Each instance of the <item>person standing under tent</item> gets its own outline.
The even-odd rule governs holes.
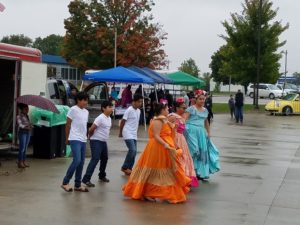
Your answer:
[[[143,97],[140,95],[134,95],[133,101],[131,106],[126,110],[124,114],[120,124],[119,137],[123,137],[123,138],[128,149],[128,151],[124,162],[121,168],[121,171],[126,175],[130,175],[134,164],[137,151],[137,133],[139,124],[140,114],[141,114],[140,109],[143,103]]]
[[[128,85],[123,91],[121,97],[121,104],[123,108],[126,108],[128,104],[131,104],[132,102],[132,98],[131,85]]]
[[[171,113],[173,111],[173,107],[172,109],[173,105],[173,97],[169,92],[169,90],[165,90],[165,97],[168,103],[168,105]]]
[[[190,104],[190,100],[189,97],[185,91],[182,91],[181,94],[183,96],[184,100],[184,102],[187,108]]]

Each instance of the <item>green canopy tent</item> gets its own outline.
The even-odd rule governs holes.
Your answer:
[[[195,77],[191,75],[181,71],[178,71],[173,73],[167,74],[167,77],[171,79],[172,80],[174,85],[179,85],[192,86],[196,86],[201,87],[205,86],[205,81],[201,79]]]

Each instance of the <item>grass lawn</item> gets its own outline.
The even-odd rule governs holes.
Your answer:
[[[229,113],[229,108],[227,103],[213,103],[213,113]],[[254,106],[251,104],[245,104],[244,107],[244,113],[251,113],[258,112],[260,113],[265,112],[264,107],[264,105],[259,105],[259,110],[254,109]]]

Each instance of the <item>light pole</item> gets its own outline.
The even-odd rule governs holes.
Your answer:
[[[287,57],[288,51],[287,50],[284,52],[285,56],[285,72],[284,73],[285,75],[283,87],[283,94],[286,87],[287,70]]]
[[[117,31],[116,20],[114,26],[114,66],[116,69],[117,63]],[[113,6],[115,6],[115,0],[112,0]]]
[[[258,18],[258,24],[257,41],[257,72],[255,90],[255,100],[254,98],[255,108],[258,109],[259,109],[258,101],[259,91],[259,84],[261,68],[261,33],[262,15],[262,0],[259,0]]]
[[[117,65],[117,28],[115,28],[114,37],[115,35],[114,40],[114,67],[118,66]]]

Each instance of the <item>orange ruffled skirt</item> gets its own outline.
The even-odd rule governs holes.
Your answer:
[[[153,198],[157,198],[161,200],[165,200],[171,203],[177,203],[186,201],[186,193],[190,190],[189,187],[191,179],[186,176],[180,163],[180,159],[182,156],[182,149],[174,150],[168,150],[154,139],[152,129],[152,122],[149,128],[149,141],[144,151],[140,157],[129,178],[128,182],[124,185],[123,190],[124,195],[133,199],[143,199],[146,197]],[[171,129],[168,124],[164,124],[161,131],[160,135],[170,146],[175,147]]]

